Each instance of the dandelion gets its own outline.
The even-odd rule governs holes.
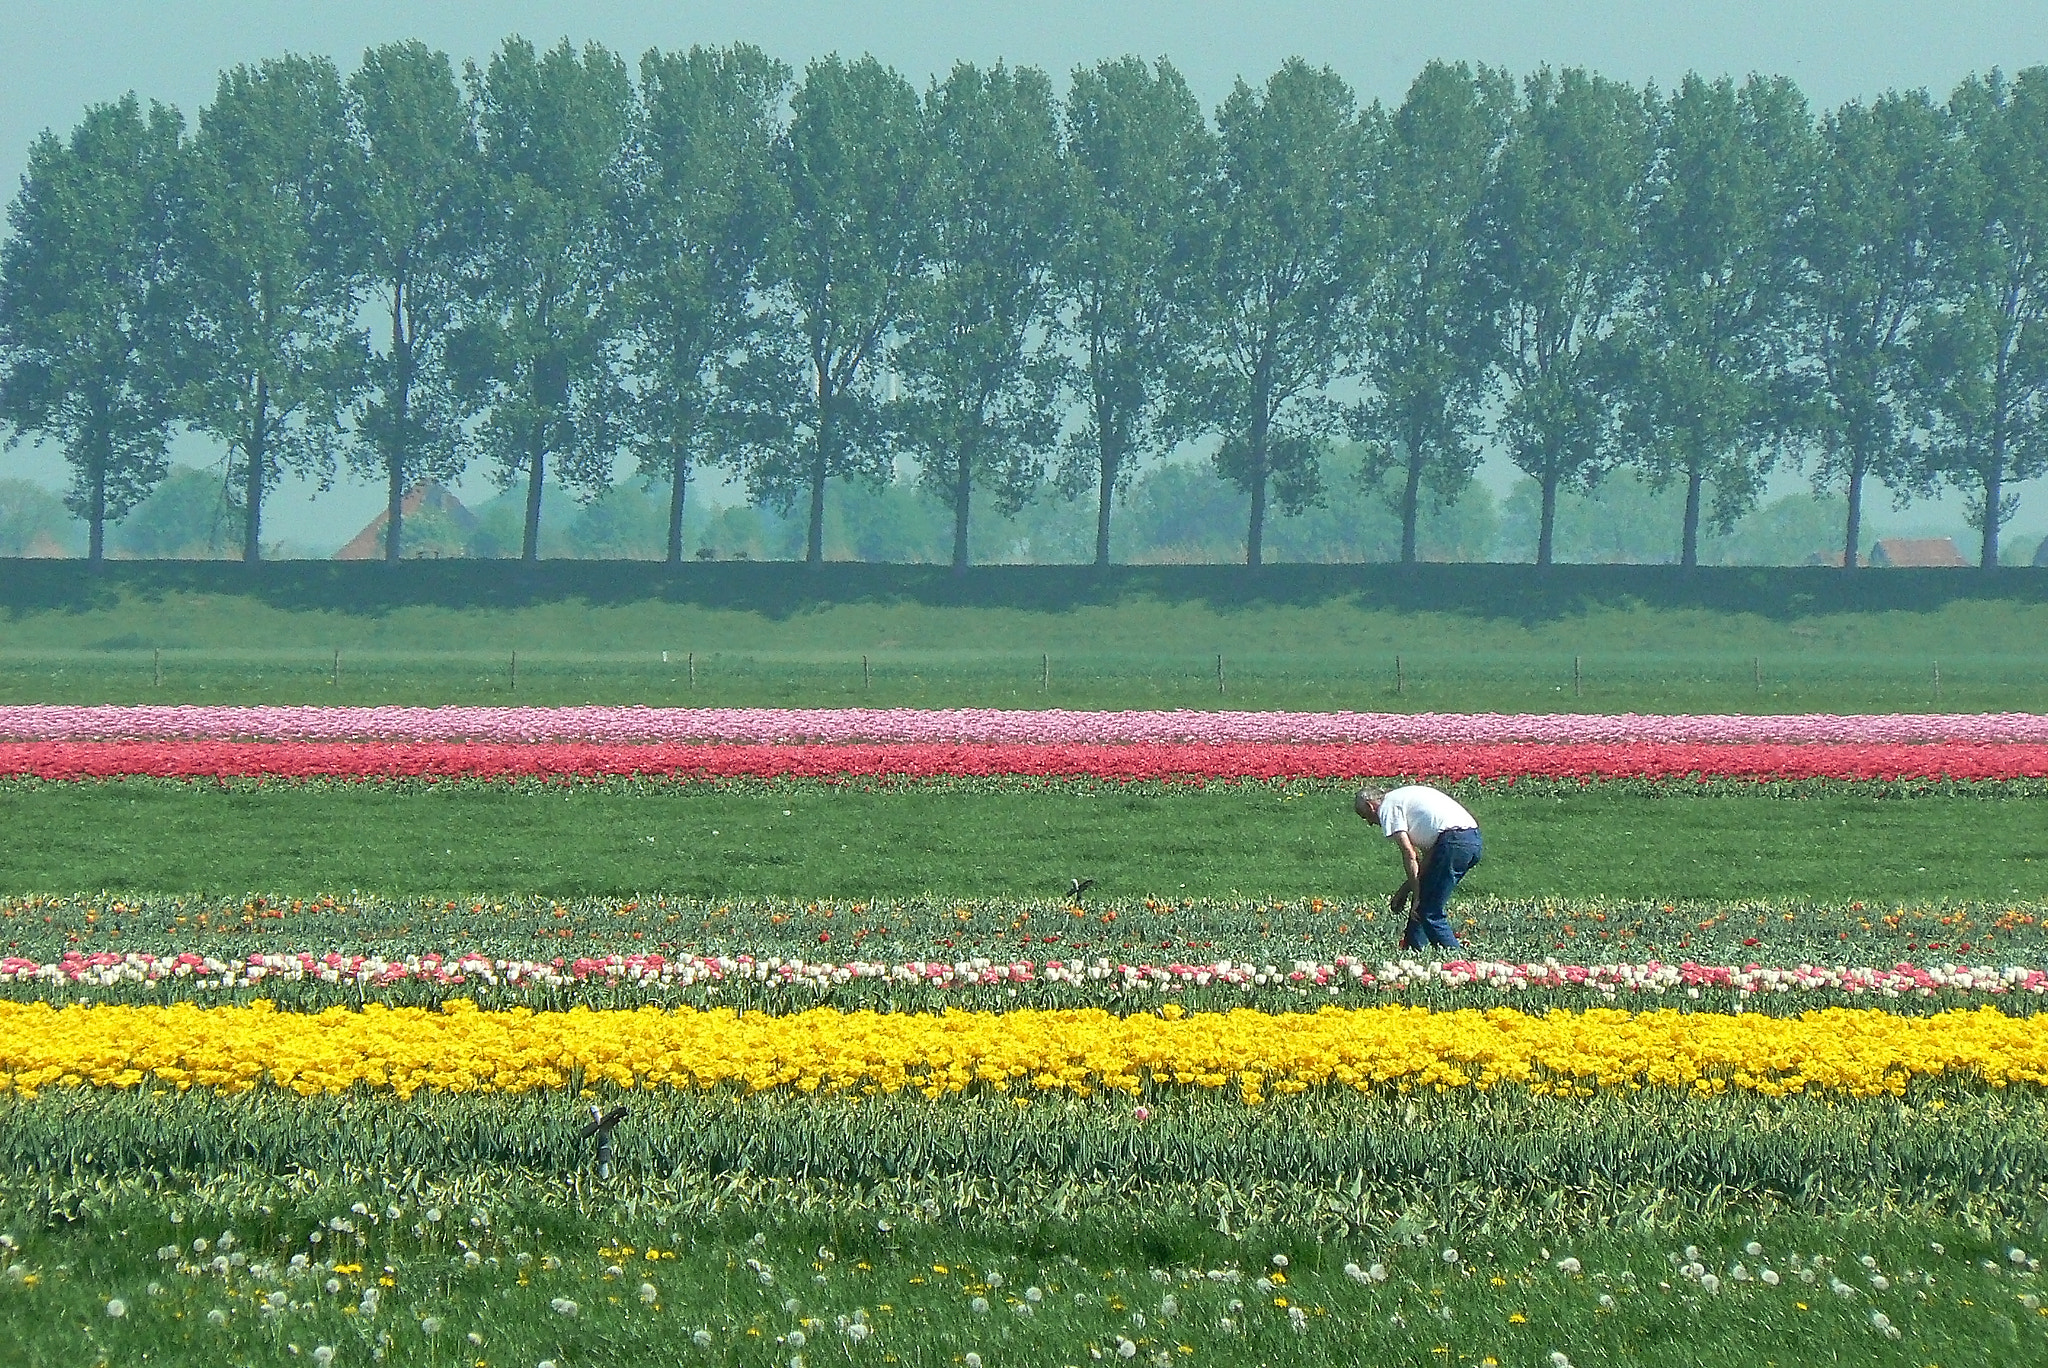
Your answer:
[[[1116,1342],[1115,1351],[1120,1359],[1128,1360],[1134,1358],[1138,1352],[1136,1344],[1127,1338],[1119,1337]]]
[[[1763,1247],[1760,1242],[1752,1240],[1744,1246],[1744,1252],[1752,1257],[1759,1257],[1763,1252]]]
[[[443,1214],[440,1208],[430,1208],[425,1214],[425,1220],[430,1224],[437,1224],[443,1220]]]
[[[1560,1271],[1568,1275],[1576,1275],[1581,1273],[1582,1269],[1581,1262],[1575,1257],[1568,1256],[1557,1261],[1556,1266]]]
[[[1860,1256],[1858,1262],[1867,1270],[1874,1270],[1878,1267],[1878,1262],[1873,1255],[1865,1254]]]
[[[1549,1357],[1552,1368],[1572,1368],[1571,1361],[1563,1351],[1552,1350]]]
[[[469,1343],[477,1347],[482,1347],[484,1343],[484,1337],[480,1332],[473,1331],[468,1333],[466,1337]]]
[[[312,1359],[318,1368],[328,1368],[332,1363],[336,1354],[334,1347],[329,1345],[318,1345],[312,1352]]]
[[[1454,1265],[1459,1262],[1460,1255],[1457,1248],[1445,1248],[1441,1255],[1442,1261],[1447,1264]]]
[[[1892,1285],[1888,1278],[1880,1274],[1873,1274],[1869,1280],[1873,1290],[1880,1292],[1889,1290]]]
[[[982,1368],[982,1360],[978,1353],[969,1350],[963,1357],[964,1368]]]
[[[574,1300],[559,1297],[551,1300],[550,1305],[555,1312],[566,1317],[575,1318],[579,1313],[580,1308]]]
[[[465,1266],[469,1268],[478,1267],[482,1261],[482,1255],[477,1250],[470,1250],[465,1252],[463,1259]]]
[[[1891,1323],[1887,1315],[1881,1311],[1871,1311],[1869,1319],[1871,1324],[1874,1329],[1881,1331],[1891,1328]]]
[[[1162,1318],[1171,1318],[1177,1315],[1179,1308],[1177,1298],[1171,1295],[1167,1295],[1162,1300],[1160,1306],[1160,1314]]]
[[[1035,1285],[1027,1287],[1024,1293],[1025,1302],[1035,1304],[1042,1302],[1044,1294],[1042,1290]]]
[[[1271,1258],[1271,1262],[1274,1267],[1284,1270],[1290,1266],[1288,1255],[1275,1253]]]
[[[2028,1262],[2028,1257],[2024,1250],[2017,1247],[2007,1249],[2007,1260],[2015,1265],[2022,1265]]]
[[[338,1278],[329,1277],[324,1284],[325,1290],[331,1295],[338,1294],[343,1286]]]
[[[866,1323],[856,1321],[847,1326],[845,1332],[848,1339],[856,1345],[862,1342],[871,1334],[871,1329]],[[708,1344],[708,1335],[705,1342]]]
[[[206,1319],[210,1326],[218,1328],[226,1324],[228,1317],[226,1312],[218,1307],[208,1311]]]
[[[1602,1309],[1611,1310],[1615,1308],[1616,1304],[1615,1300],[1611,1294],[1602,1293],[1598,1299],[1598,1304]]]
[[[658,1291],[652,1283],[644,1282],[640,1285],[638,1296],[641,1302],[647,1305],[652,1305],[658,1300]]]
[[[1757,1275],[1759,1280],[1766,1285],[1774,1287],[1780,1284],[1781,1278],[1777,1271],[1769,1268],[1764,1268]]]
[[[692,1333],[692,1342],[698,1349],[708,1349],[712,1346],[713,1338],[709,1331],[704,1329],[699,1329]]]
[[[420,1326],[422,1333],[430,1337],[437,1335],[442,1327],[442,1323],[437,1317],[429,1316],[421,1319]]]
[[[558,1368],[557,1361],[552,1359],[544,1359],[538,1362],[537,1368]]]
[[[1705,1273],[1700,1276],[1699,1281],[1703,1290],[1711,1295],[1718,1293],[1720,1285],[1719,1277],[1711,1273]]]
[[[124,1317],[127,1313],[127,1305],[123,1300],[117,1297],[108,1300],[105,1309],[106,1313],[110,1318],[119,1319]]]
[[[1288,1310],[1288,1316],[1291,1328],[1298,1333],[1306,1332],[1307,1318],[1305,1311],[1300,1306],[1290,1306]]]

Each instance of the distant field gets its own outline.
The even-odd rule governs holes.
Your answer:
[[[470,703],[842,706],[1617,711],[2048,710],[2048,573],[2026,570],[1839,573],[1822,570],[1673,570],[1663,567],[1426,566],[1112,569],[988,568],[957,579],[942,569],[849,565],[689,565],[676,575],[641,563],[471,563],[110,566],[98,577],[77,565],[0,562],[0,702]]]

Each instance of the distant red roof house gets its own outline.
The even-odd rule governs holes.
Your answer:
[[[1970,565],[1949,537],[1936,538],[1892,538],[1878,539],[1873,546],[1869,561],[1872,566],[1895,567],[1964,567]]]
[[[410,519],[424,512],[441,516],[466,535],[477,529],[477,518],[447,488],[436,481],[428,480],[414,485],[401,500],[402,517]],[[383,558],[385,533],[388,522],[388,511],[381,512],[350,541],[333,555],[335,560],[373,560]]]

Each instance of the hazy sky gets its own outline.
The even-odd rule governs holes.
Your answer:
[[[0,0],[0,183],[12,198],[30,141],[44,129],[67,130],[87,104],[133,92],[177,104],[190,117],[210,98],[222,68],[288,51],[328,54],[347,71],[369,45],[416,36],[462,60],[484,58],[505,35],[600,41],[635,59],[645,49],[750,40],[796,67],[824,52],[871,52],[920,84],[958,59],[1039,65],[1060,76],[1077,65],[1125,53],[1170,57],[1212,107],[1239,77],[1256,83],[1291,54],[1336,67],[1366,98],[1397,101],[1418,68],[1431,58],[1466,59],[1526,71],[1540,64],[1588,66],[1612,77],[1670,85],[1686,72],[1789,74],[1819,108],[1898,87],[1924,86],[1941,95],[1970,72],[2048,63],[2048,0],[1678,3],[1482,0],[1387,3],[1215,0],[1064,0],[890,4],[589,0],[572,5],[503,0],[446,0],[409,4],[351,0]],[[345,485],[313,508],[302,491],[291,491],[274,504],[278,534],[329,542],[336,524],[365,521],[380,503],[376,491]],[[48,458],[20,450],[0,457],[0,474],[60,478]],[[2032,488],[2015,529],[2048,521],[2048,497]],[[205,445],[180,446],[185,460],[211,459]]]

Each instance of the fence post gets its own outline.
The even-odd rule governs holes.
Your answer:
[[[1573,666],[1573,689],[1575,697],[1582,696],[1582,681],[1581,658],[1575,654]]]
[[[871,671],[868,655],[862,654],[863,689],[871,689]]]
[[[1042,658],[1042,679],[1041,686],[1042,690],[1049,690],[1050,678],[1049,653],[1043,653]]]
[[[1933,665],[1932,673],[1933,695],[1934,704],[1938,707],[1940,702],[1941,679],[1938,660]]]
[[[694,663],[694,652],[690,652],[687,657],[689,686],[693,689],[696,687],[696,673]]]
[[[513,650],[510,657],[509,678],[509,690],[516,692],[517,684],[517,652]]]
[[[331,687],[338,687],[341,661],[341,654],[338,648],[334,649],[331,679]]]
[[[1760,656],[1756,656],[1753,661],[1753,665],[1755,677],[1755,690],[1760,693],[1763,688],[1761,669]]]
[[[1226,683],[1224,657],[1220,652],[1217,656],[1216,675],[1219,695],[1226,692]]]
[[[153,648],[153,680],[154,686],[160,688],[162,684],[161,655],[160,648]]]
[[[1397,654],[1395,663],[1396,667],[1395,692],[1397,696],[1402,695],[1404,687],[1403,662],[1401,655]]]

